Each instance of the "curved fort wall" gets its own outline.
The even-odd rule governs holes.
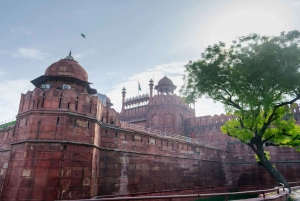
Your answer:
[[[118,114],[112,109],[103,106],[97,99],[86,94],[79,94],[72,90],[42,90],[37,88],[33,91],[29,91],[21,97],[19,114],[13,131],[8,134],[9,130],[1,131],[6,138],[2,146],[11,148],[9,157],[3,158],[3,169],[7,169],[4,180],[1,200],[44,200],[89,198],[97,195],[112,194],[119,194],[160,191],[171,189],[216,185],[223,185],[225,177],[220,160],[227,157],[227,153],[221,150],[210,147],[201,146],[178,139],[171,139],[161,136],[152,136],[144,132],[121,127],[118,118]]]
[[[44,116],[37,115],[29,118],[39,118],[41,127],[39,131],[38,140],[45,140],[38,142],[36,140],[37,129],[32,120],[25,121],[18,118],[14,136],[11,128],[0,132],[7,136],[3,144],[7,147],[11,147],[10,160],[4,158],[0,161],[7,164],[2,167],[7,173],[1,200],[17,200],[23,198],[30,200],[43,200],[88,198],[97,195],[138,193],[145,192],[155,192],[186,188],[246,184],[255,184],[259,181],[265,184],[274,183],[262,167],[258,166],[254,159],[252,152],[245,145],[232,141],[227,150],[207,146],[174,138],[169,138],[163,135],[151,135],[146,132],[122,126],[117,120],[114,124],[105,123],[106,119],[100,120],[104,113],[108,121],[117,117],[117,113],[112,109],[103,106],[98,101],[98,110],[102,111],[96,119],[91,116],[89,131],[84,123],[78,123],[75,128],[72,121],[67,121],[71,118],[87,121],[83,116],[74,116],[70,113],[66,114],[65,119],[58,126],[55,118],[45,111],[42,112]],[[289,180],[299,179],[299,156],[290,149],[285,148],[278,152],[278,148],[272,149],[276,165]],[[26,135],[25,129],[32,130],[32,134]],[[56,117],[65,115],[56,113]],[[24,133],[27,137],[24,143]],[[63,135],[55,135],[59,132]],[[85,101],[88,106],[89,100]],[[28,109],[24,114],[28,114]]]
[[[93,147],[99,145],[99,128],[96,122],[96,117],[103,113],[101,103],[94,97],[84,93],[78,93],[72,89],[70,90],[58,90],[54,89],[44,90],[37,88],[33,91],[29,91],[21,96],[19,112],[16,123],[10,143],[11,147],[11,151],[8,163],[7,172],[1,196],[1,200],[18,200],[22,199],[31,200],[47,200],[62,199],[67,196],[69,198],[80,198],[93,196],[97,195],[97,186],[95,172],[95,166],[98,164],[99,150]]]

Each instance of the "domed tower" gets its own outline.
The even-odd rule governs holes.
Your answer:
[[[99,149],[94,148],[101,145],[99,136],[100,128],[97,123],[97,119],[100,119],[103,108],[97,96],[92,96],[98,92],[90,86],[91,82],[88,82],[88,75],[84,68],[76,62],[70,53],[67,57],[56,62],[51,65],[46,69],[45,74],[31,81],[35,88],[34,90],[21,95],[18,116],[12,141],[11,158],[8,165],[9,171],[6,176],[1,196],[1,200],[40,200],[73,199],[89,198],[97,195],[97,180],[95,172],[99,163]]]
[[[80,65],[78,63],[72,56],[70,51],[70,53],[67,57],[56,62],[52,64],[46,69],[45,74],[31,81],[34,86],[46,90],[51,88],[67,90],[73,88],[76,92],[82,93],[95,94],[98,92],[94,89],[90,88],[90,84],[92,84],[88,82],[88,75],[84,68]]]
[[[159,79],[158,85],[155,86],[155,89],[159,92],[157,93],[164,94],[162,93],[169,94],[169,93],[173,94],[175,89],[177,88],[173,83],[168,77],[164,76],[160,81]]]
[[[173,93],[176,88],[171,79],[166,76],[164,76],[158,83],[155,87],[157,94],[152,97],[151,104],[148,105],[147,120],[147,126],[151,128],[156,129],[163,131],[184,135],[184,119],[191,118],[195,117],[195,110],[185,103],[181,97]]]

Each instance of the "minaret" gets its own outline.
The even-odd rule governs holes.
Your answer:
[[[153,85],[153,80],[152,79],[148,82],[150,82],[149,87],[150,85],[150,94],[149,103],[152,104],[153,104],[153,89],[154,83]]]
[[[126,91],[125,87],[123,87],[122,92],[122,113],[124,113],[124,109],[125,97]]]

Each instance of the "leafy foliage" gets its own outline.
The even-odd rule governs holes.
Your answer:
[[[264,153],[267,159],[270,160],[271,159],[270,152],[268,151],[264,151]],[[257,162],[260,162],[260,160],[258,156],[256,154],[255,156],[255,160],[256,158]]]
[[[10,122],[0,125],[0,129],[3,129],[7,127],[8,126],[10,126],[16,124],[16,121],[11,121],[13,122]]]
[[[194,62],[190,61],[186,66],[186,74],[184,78],[185,83],[181,90],[182,94],[187,97],[189,96],[194,99],[204,95],[224,104],[226,111],[235,115],[236,119],[229,121],[221,128],[223,132],[242,141],[247,144],[255,151],[271,145],[281,146],[296,147],[300,152],[300,126],[295,124],[294,116],[290,112],[288,105],[293,105],[300,97],[300,31],[292,31],[287,33],[282,32],[279,36],[261,36],[257,34],[252,34],[248,36],[242,37],[235,41],[229,47],[221,42],[205,49],[200,60]]]
[[[184,102],[184,103],[189,104],[195,102],[191,96],[186,96],[188,97],[182,97],[182,98]]]

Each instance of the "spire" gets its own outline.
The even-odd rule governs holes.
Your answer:
[[[73,61],[74,61],[76,60],[72,57],[71,53],[71,49],[70,52],[68,56],[63,59],[65,59]]]

